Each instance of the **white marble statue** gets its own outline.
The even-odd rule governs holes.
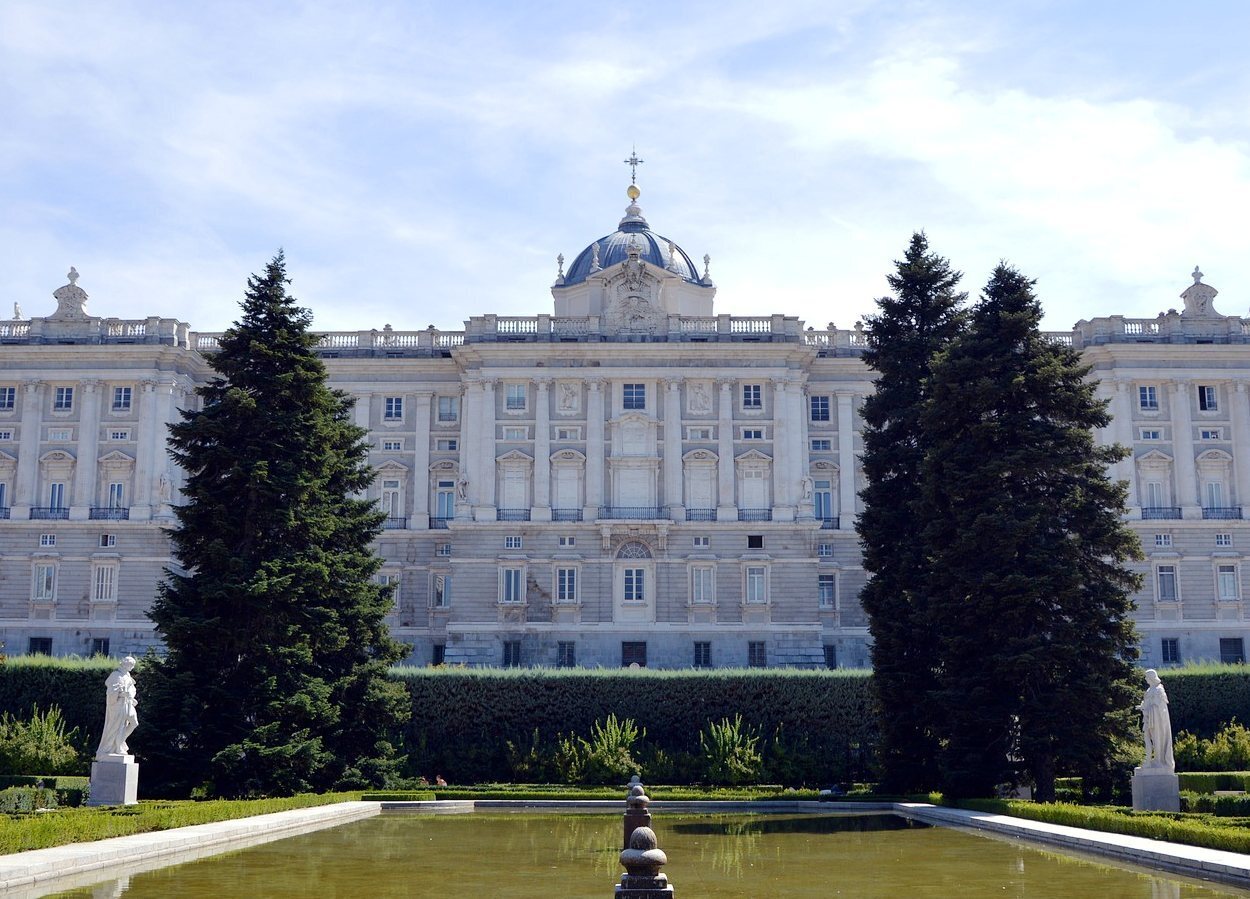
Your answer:
[[[97,761],[105,761],[113,757],[130,755],[126,741],[138,725],[136,684],[131,674],[136,664],[134,657],[128,656],[120,661],[117,668],[106,678],[106,717],[102,735],[96,754]]]
[[[1138,707],[1143,712],[1143,730],[1145,749],[1145,758],[1142,768],[1162,768],[1169,772],[1175,771],[1172,731],[1166,692],[1155,669],[1148,669],[1145,673],[1145,678],[1148,684],[1143,700]]]
[[[461,476],[456,482],[456,490],[457,498],[462,501],[467,500],[469,483],[467,477]]]

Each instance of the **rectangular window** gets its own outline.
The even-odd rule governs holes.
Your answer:
[[[1178,664],[1180,661],[1179,638],[1162,638],[1161,643],[1161,659],[1164,664]]]
[[[130,438],[130,431],[127,429],[120,429],[116,430],[110,430],[109,434],[112,441],[128,441]]]
[[[579,441],[581,438],[581,427],[558,427],[556,430],[557,440],[564,441]]]
[[[503,642],[503,658],[502,663],[503,667],[517,667],[521,666],[521,641],[517,640],[508,640]]]
[[[509,411],[524,411],[527,407],[527,385],[523,384],[507,384],[505,387],[505,408]]]
[[[818,587],[819,607],[823,609],[832,609],[836,607],[837,593],[837,576],[833,574],[820,574],[818,577]]]
[[[1237,573],[1237,566],[1233,564],[1219,564],[1216,569],[1217,589],[1217,596],[1220,601],[1236,601],[1240,599],[1239,579]]]
[[[832,480],[827,479],[815,479],[813,483],[813,509],[815,517],[823,522],[832,522],[834,515]]]
[[[125,484],[122,482],[113,482],[108,485],[108,508],[113,509],[122,509],[126,508],[125,495]]]
[[[1146,411],[1155,411],[1159,410],[1157,387],[1154,385],[1139,385],[1139,409]]]
[[[403,397],[385,397],[384,404],[384,420],[389,421],[399,421],[403,419]]]
[[[382,447],[383,451],[403,451],[403,439],[390,439],[382,441]]]
[[[829,543],[820,543],[817,547],[817,557],[828,558],[833,556],[833,544]]]
[[[747,535],[747,549],[764,549],[764,539],[763,535]]]
[[[101,534],[99,538],[99,548],[111,548],[116,546],[116,536],[112,534]]]
[[[49,500],[49,507],[53,509],[62,509],[66,508],[64,504],[65,490],[65,483],[50,483],[48,492]]]
[[[48,637],[31,637],[28,641],[28,654],[33,655],[52,655],[52,638]]]
[[[7,489],[8,484],[4,482],[0,482],[0,509],[4,509],[8,508]]]
[[[57,566],[53,563],[35,563],[33,573],[33,579],[32,600],[36,602],[54,602],[56,597],[56,584]]]
[[[44,547],[54,547],[56,544],[56,534],[40,534],[39,546]]]
[[[710,641],[695,641],[693,645],[694,649],[693,658],[693,667],[698,668],[709,668],[712,666],[711,657],[711,645]]]
[[[762,641],[750,641],[748,644],[748,667],[759,668],[767,667],[767,658],[766,643]]]
[[[455,396],[440,396],[438,399],[438,421],[443,422],[456,422],[459,418],[459,414],[460,398]]]
[[[689,427],[687,430],[687,440],[694,441],[709,441],[713,439],[713,429],[710,427]]]
[[[810,442],[810,450],[813,452],[830,452],[832,449],[832,444],[830,439],[825,439],[812,439]]]
[[[1210,385],[1198,385],[1197,389],[1198,397],[1199,409],[1203,411],[1218,411],[1218,400],[1217,387]]]
[[[447,608],[450,604],[451,598],[452,576],[439,574],[434,576],[433,580],[432,599],[432,604],[434,608]]]
[[[0,411],[13,411],[15,407],[16,387],[0,387]]]
[[[647,661],[647,645],[645,641],[622,641],[622,667],[630,667],[635,665],[639,667],[646,667]]]
[[[93,657],[97,656],[108,657],[110,654],[110,638],[92,638],[91,643],[90,655]]]
[[[1245,664],[1244,638],[1220,638],[1219,642],[1220,650],[1220,662],[1227,664]]]
[[[830,421],[830,398],[827,396],[812,396],[810,399],[810,413],[811,421],[816,422],[826,422]]]
[[[745,409],[762,409],[762,386],[758,384],[747,384],[742,386],[742,407]]]
[[[54,428],[49,430],[48,437],[49,441],[71,441],[73,438],[73,429],[69,428]]]
[[[835,645],[826,644],[823,648],[824,654],[825,667],[830,670],[835,670],[838,668],[837,649]]]
[[[746,603],[767,603],[767,589],[766,568],[762,566],[749,566],[746,570],[746,582],[745,587]]]
[[[556,573],[556,598],[558,602],[576,602],[577,598],[576,584],[578,571],[574,568],[557,568]]]
[[[399,479],[384,479],[382,483],[381,496],[381,507],[386,513],[389,518],[396,519],[403,516],[403,497]]]
[[[1140,432],[1140,439],[1144,441],[1156,441],[1162,439],[1162,431],[1159,429],[1142,428]]]
[[[571,535],[560,535],[558,538],[558,546],[562,548],[570,548],[576,546],[576,537]]]
[[[528,439],[528,428],[524,426],[504,426],[502,430],[503,440],[508,441],[524,441]]]
[[[1156,569],[1156,598],[1160,601],[1175,601],[1177,597],[1177,590],[1176,569],[1174,565],[1159,565]]]
[[[439,543],[436,547],[436,555],[443,557],[449,557],[452,553],[452,543]]]
[[[742,440],[760,440],[764,439],[764,433],[763,429],[757,428],[744,428],[742,432]]]
[[[446,653],[446,644],[433,644],[432,648],[431,663],[434,666],[440,666],[445,663]]]
[[[1215,536],[1215,545],[1218,547],[1232,547],[1232,533],[1217,533]],[[0,505],[4,505],[1,501]]]
[[[710,604],[714,602],[714,568],[710,566],[696,566],[691,569],[691,603],[696,604]]]
[[[1205,428],[1200,430],[1200,439],[1206,441],[1217,441],[1222,440],[1222,430],[1218,428]]]
[[[74,388],[70,387],[56,387],[54,390],[54,398],[53,407],[54,411],[71,411],[73,407]]]
[[[455,517],[455,483],[451,481],[437,481],[436,486],[436,519],[447,520]]]
[[[436,450],[444,452],[453,452],[458,450],[458,439],[453,438],[449,439],[438,439],[436,442]]]
[[[9,441],[13,440],[14,431],[10,429],[4,429],[0,431],[0,441]]]
[[[500,570],[500,603],[517,604],[524,602],[523,581],[523,571],[519,568],[505,568]]]
[[[117,412],[126,412],[131,410],[132,400],[132,388],[127,386],[125,387],[118,386],[113,389],[112,411]]]
[[[623,599],[627,602],[645,602],[645,568],[626,568],[623,573],[624,581],[624,592]]]
[[[557,648],[557,667],[566,668],[576,667],[576,644],[572,641],[558,641]]]
[[[692,538],[692,544],[694,548],[710,548],[710,536],[696,536]]]
[[[1173,546],[1172,534],[1154,534],[1154,544],[1156,548],[1169,548]]]
[[[646,406],[646,397],[645,384],[639,383],[627,383],[623,385],[622,406],[624,410],[645,410]]]
[[[523,540],[522,536],[517,535],[515,536],[506,536],[504,545],[506,549],[521,549],[523,546]]]
[[[94,586],[92,600],[96,602],[111,602],[116,601],[117,597],[116,591],[117,571],[115,564],[104,564],[95,566],[93,580]]]

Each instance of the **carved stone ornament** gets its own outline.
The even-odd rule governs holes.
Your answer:
[[[694,380],[687,383],[687,401],[688,411],[693,414],[709,414],[712,410],[712,400],[710,383],[706,381]]]
[[[1215,288],[1202,282],[1203,273],[1196,266],[1192,275],[1194,282],[1180,295],[1184,302],[1184,309],[1182,314],[1187,317],[1222,317],[1213,307],[1212,302],[1219,293]]]
[[[620,333],[653,334],[665,330],[667,326],[667,316],[655,303],[658,281],[646,271],[646,264],[640,260],[635,252],[636,248],[631,248],[630,257],[622,264],[622,271],[614,278],[610,288],[610,299],[605,318],[609,333]]]
[[[557,409],[561,412],[576,412],[580,410],[581,388],[579,383],[571,381],[560,381],[558,388],[559,393]]]
[[[88,298],[86,291],[76,285],[80,274],[72,266],[67,276],[69,283],[52,292],[58,304],[56,312],[49,318],[56,319],[83,319],[87,317],[86,305]]]

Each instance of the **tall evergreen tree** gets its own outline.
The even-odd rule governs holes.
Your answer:
[[[327,387],[324,366],[315,354],[310,313],[288,295],[284,258],[280,253],[259,277],[250,277],[239,323],[225,333],[211,363],[219,376],[198,390],[202,409],[183,412],[182,421],[171,426],[170,452],[189,478],[170,538],[182,570],[170,572],[150,613],[169,653],[146,674],[145,722],[154,736],[143,744],[150,775],[170,794],[197,788],[214,795],[280,794],[366,784],[384,779],[394,762],[391,736],[407,712],[406,693],[386,676],[388,666],[402,656],[402,647],[390,638],[383,619],[393,601],[389,589],[373,580],[381,562],[370,549],[385,515],[358,495],[372,482],[364,431],[351,422],[352,399]]]
[[[1106,468],[1126,454],[1121,446],[1098,447],[1092,432],[1111,420],[1077,352],[1040,334],[1041,308],[1029,279],[1002,264],[992,274],[967,331],[936,361],[922,426],[929,442],[924,468],[931,613],[939,658],[934,695],[942,747],[943,790],[955,796],[991,795],[998,784],[1032,781],[1038,800],[1052,800],[1057,769],[1093,774],[1110,758],[1114,738],[1127,735],[1132,703],[1128,683],[1136,653],[1130,595],[1140,581],[1123,563],[1141,555],[1137,539],[1123,522],[1126,487],[1109,479]]]
[[[923,697],[931,687],[934,669],[933,642],[926,612],[926,564],[918,530],[922,497],[920,484],[924,447],[921,418],[932,360],[961,330],[964,317],[959,307],[967,295],[956,291],[961,277],[946,260],[930,251],[924,233],[914,233],[905,255],[887,281],[894,293],[878,300],[879,313],[866,319],[864,361],[878,373],[875,390],[863,404],[863,465],[867,484],[861,495],[864,507],[857,523],[865,567],[872,576],[860,594],[873,638],[874,681],[881,710],[883,782],[887,790],[908,791],[931,788],[936,782],[937,746]]]

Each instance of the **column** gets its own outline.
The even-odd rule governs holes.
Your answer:
[[[41,381],[31,380],[23,383],[23,397],[19,451],[12,504],[11,516],[15,519],[28,518],[30,508],[39,504],[36,500],[39,449],[41,444],[42,408],[43,393]]]
[[[670,517],[674,520],[684,519],[683,499],[683,467],[682,452],[683,444],[680,390],[682,382],[680,378],[668,378],[661,382],[665,388],[664,407],[665,437],[663,447],[663,473],[665,488],[665,503],[668,507]]]
[[[429,503],[430,493],[429,482],[432,392],[415,392],[413,470],[410,485],[412,513],[409,518],[408,526],[410,530],[427,530],[429,526]]]
[[[480,423],[477,438],[477,467],[469,479],[477,484],[477,504],[474,510],[474,519],[481,521],[494,521],[496,516],[495,503],[496,412],[495,397],[496,380],[488,378],[481,381]]]
[[[71,520],[88,520],[90,507],[96,503],[96,493],[98,442],[100,421],[101,383],[97,380],[85,380],[80,382],[78,390],[81,398],[77,447],[77,456],[72,496],[69,513]]]
[[[477,503],[478,487],[474,479],[481,450],[479,435],[481,428],[481,379],[466,379],[465,384],[465,393],[462,405],[459,450],[459,479],[466,483],[466,494],[463,501],[457,500],[456,518],[472,518],[472,509]]]
[[[1234,459],[1236,486],[1235,503],[1242,506],[1250,505],[1250,404],[1250,391],[1246,381],[1234,381],[1234,390],[1231,398],[1232,406],[1231,412],[1234,443]]]
[[[773,494],[774,520],[793,520],[793,508],[794,504],[792,484],[794,479],[792,462],[786,437],[791,429],[788,384],[784,379],[775,379],[773,383],[773,431],[772,436],[773,458]]]
[[[808,474],[808,445],[807,430],[809,417],[805,400],[805,382],[800,378],[790,382],[787,392],[787,400],[789,407],[787,433],[783,435],[791,460],[791,478],[792,504],[798,507],[802,501],[802,493],[798,486]]]
[[[586,507],[585,517],[592,520],[599,517],[599,508],[603,503],[604,472],[605,460],[604,420],[604,380],[596,378],[588,380],[587,413],[586,421],[587,437],[586,483],[585,487]]]
[[[1133,431],[1131,382],[1117,379],[1110,409],[1114,419],[1106,432],[1114,442],[1121,443],[1129,450],[1129,454],[1113,466],[1112,476],[1118,480],[1126,480],[1128,488],[1126,503],[1133,517],[1141,517],[1137,508],[1140,504],[1133,447],[1135,443]]]
[[[1177,380],[1171,383],[1171,407],[1173,430],[1174,465],[1177,493],[1175,504],[1181,507],[1182,518],[1201,518],[1201,508],[1199,504],[1194,453],[1189,381]]]
[[[736,381],[730,379],[718,379],[718,504],[717,519],[723,521],[736,520],[736,477],[734,453],[733,416],[733,389]]]
[[[139,421],[136,431],[136,460],[134,480],[134,498],[131,510],[131,519],[147,519],[151,517],[153,497],[152,485],[155,475],[154,442],[151,436],[157,427],[156,418],[156,380],[146,379],[139,384]]]
[[[854,526],[856,507],[854,435],[854,413],[853,406],[854,394],[847,392],[836,393],[838,412],[839,494],[839,529],[844,530],[852,530]]]
[[[371,393],[362,393],[356,395],[355,403],[353,411],[355,424],[370,433],[372,420],[371,417]]]
[[[533,504],[532,519],[538,521],[551,521],[551,485],[550,442],[551,434],[549,389],[550,379],[542,378],[536,380],[536,399],[535,420],[533,482]]]
[[[161,379],[156,384],[154,395],[154,424],[150,434],[152,445],[151,457],[152,465],[149,489],[153,514],[170,515],[168,506],[172,498],[172,478],[169,474],[170,459],[167,450],[168,426],[174,417],[174,397],[176,385],[172,379]]]

